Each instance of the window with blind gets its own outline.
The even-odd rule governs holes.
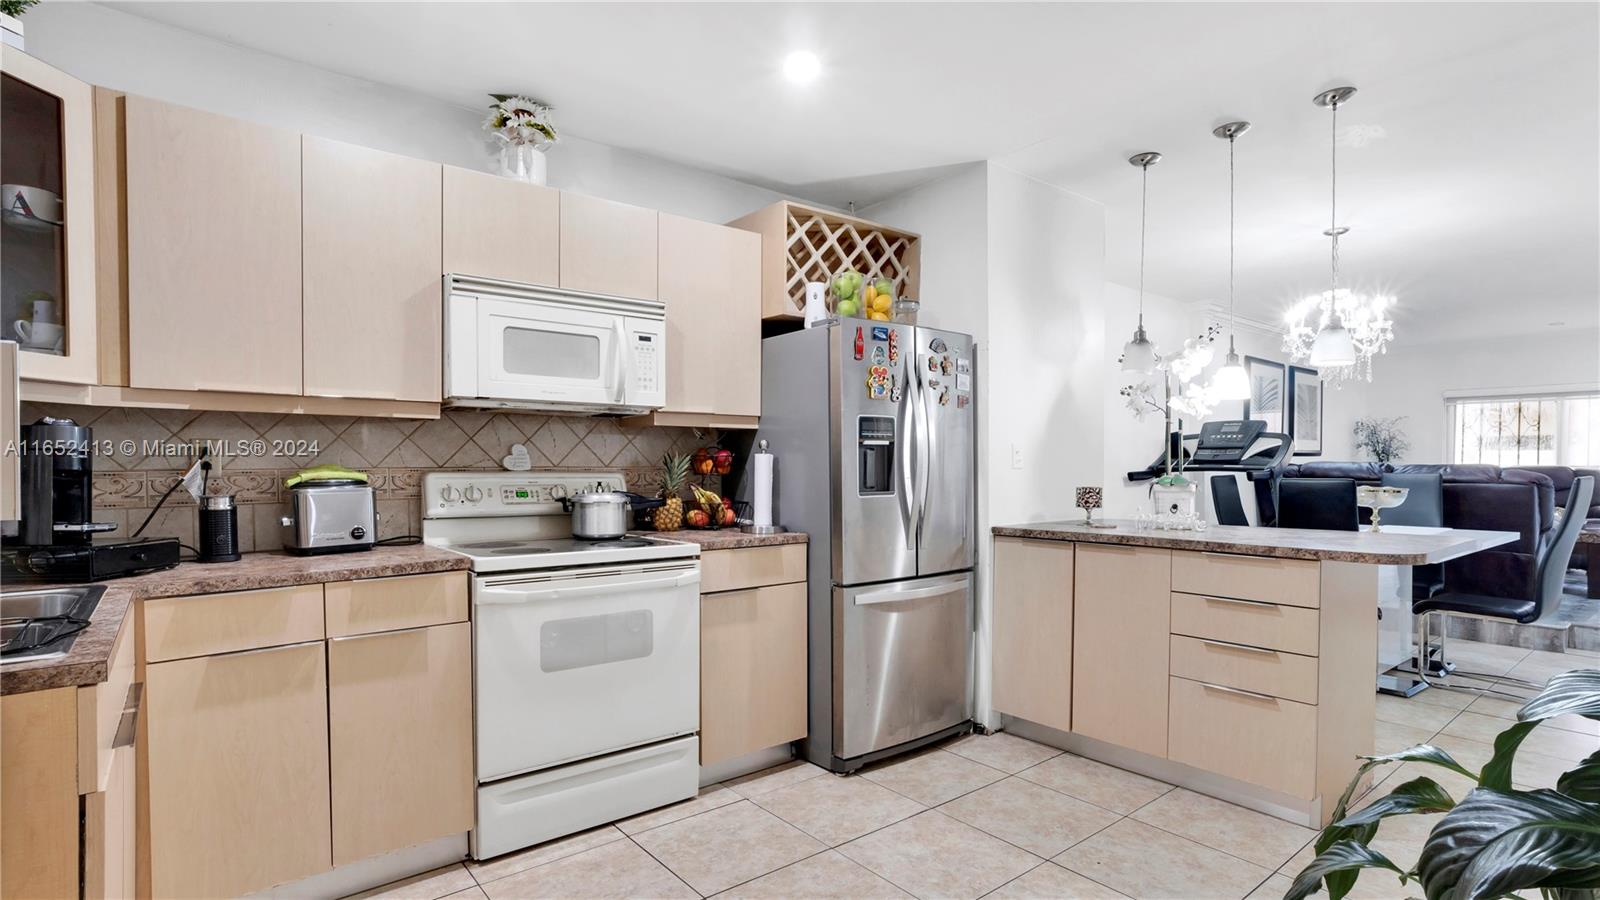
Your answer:
[[[1450,458],[1454,463],[1484,463],[1502,466],[1555,465],[1577,467],[1600,467],[1600,392],[1513,398],[1464,398],[1447,400]]]

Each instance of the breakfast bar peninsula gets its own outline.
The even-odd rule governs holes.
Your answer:
[[[993,528],[993,705],[1010,732],[1309,826],[1327,825],[1340,794],[1373,744],[1380,582],[1409,585],[1410,578],[1380,579],[1383,568],[1438,563],[1513,541],[1516,533],[1441,529],[1434,533],[1382,533],[1218,526],[1202,531],[1157,531],[1116,520],[1091,528],[1079,522],[1048,522]]]

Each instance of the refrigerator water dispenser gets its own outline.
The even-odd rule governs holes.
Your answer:
[[[894,463],[896,446],[895,421],[892,417],[872,416],[858,417],[858,435],[859,475],[858,494],[864,496],[894,494]]]

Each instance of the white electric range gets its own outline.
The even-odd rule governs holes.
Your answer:
[[[470,849],[474,858],[484,859],[695,796],[698,786],[699,656],[699,546],[651,538],[576,540],[558,498],[592,490],[623,490],[621,474],[567,473],[463,472],[427,474],[422,485],[423,541],[470,557],[473,612],[477,811]]]

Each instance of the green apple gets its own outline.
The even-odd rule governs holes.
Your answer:
[[[841,317],[856,317],[859,312],[859,305],[854,299],[843,299],[838,302],[835,307],[836,314]]]
[[[892,295],[893,291],[893,285],[892,280],[881,278],[875,282],[874,287],[878,294]]]

